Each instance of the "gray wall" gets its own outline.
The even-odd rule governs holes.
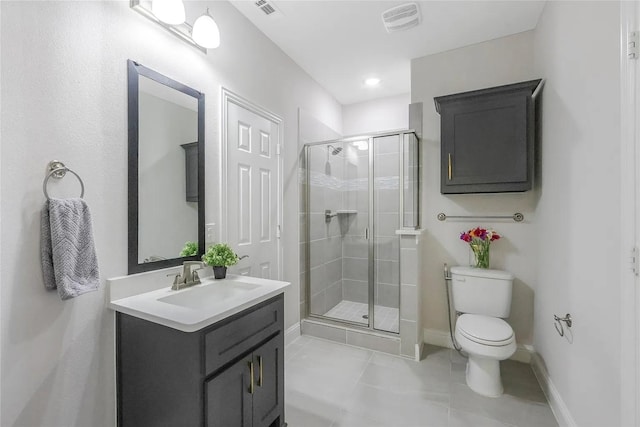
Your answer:
[[[421,228],[426,229],[424,258],[420,261],[423,271],[422,314],[426,335],[448,340],[448,330],[445,286],[442,274],[443,264],[456,265],[470,265],[469,246],[459,239],[460,232],[479,225],[494,228],[504,238],[491,245],[491,267],[512,272],[515,276],[511,316],[508,320],[514,329],[519,344],[531,344],[533,333],[533,302],[536,283],[538,247],[537,230],[534,225],[536,204],[539,197],[537,192],[498,194],[440,195],[440,117],[434,108],[433,97],[512,83],[543,77],[534,69],[533,52],[534,33],[530,31],[412,60],[412,102],[423,102],[423,138],[421,142],[422,171],[421,206]],[[439,222],[435,217],[440,211],[448,215],[506,215],[521,212],[525,217],[525,222],[472,220]]]
[[[342,130],[344,135],[356,135],[366,133],[386,131],[390,130],[405,129],[408,127],[408,106],[410,102],[410,93],[400,95],[376,99],[359,103],[344,105],[342,110],[343,114]]]
[[[127,1],[81,2],[1,2],[1,169],[2,173],[0,314],[1,326],[1,426],[114,426],[115,420],[114,351],[114,314],[105,307],[104,279],[127,274],[127,93],[126,60],[130,58],[205,93],[206,103],[207,221],[223,226],[218,220],[219,194],[218,189],[220,86],[227,87],[284,118],[284,215],[283,242],[285,263],[284,278],[294,284],[285,296],[285,320],[287,328],[299,320],[299,273],[298,258],[297,208],[298,204],[298,108],[303,108],[333,128],[341,129],[341,107],[332,97],[227,2],[185,2],[190,22],[208,6],[219,26],[223,44],[206,56],[132,10]],[[92,211],[96,244],[103,284],[100,290],[63,303],[56,293],[45,292],[38,263],[39,214],[44,198],[41,187],[47,162],[58,158],[81,175],[86,186],[85,198]],[[58,195],[75,194],[75,186],[65,193],[63,187],[76,185],[72,179],[50,188]]]
[[[534,348],[543,357],[550,379],[577,426],[620,426],[620,376],[633,374],[620,370],[621,291],[620,270],[624,255],[620,253],[620,118],[620,3],[604,2],[547,2],[535,33],[535,57],[537,74],[547,79],[542,98],[541,179],[535,225],[539,244],[537,270],[538,281],[535,298]],[[574,318],[572,343],[560,337],[553,328],[552,315],[568,313]]]

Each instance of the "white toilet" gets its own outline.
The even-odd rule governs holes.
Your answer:
[[[503,392],[499,362],[512,356],[516,349],[515,335],[511,327],[503,318],[509,317],[511,306],[513,275],[504,271],[457,266],[451,268],[453,303],[455,311],[462,314],[457,319],[455,330],[455,339],[464,352],[468,354],[466,377],[467,385],[478,394],[491,397],[500,396]]]

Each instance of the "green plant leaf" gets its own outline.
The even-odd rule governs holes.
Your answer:
[[[203,262],[211,266],[226,266],[226,267],[234,265],[238,262],[238,257],[236,253],[225,243],[219,243],[209,247],[202,257]]]
[[[195,256],[198,252],[198,244],[195,242],[187,241],[189,242],[186,242],[184,247],[181,251],[179,255],[181,257]]]

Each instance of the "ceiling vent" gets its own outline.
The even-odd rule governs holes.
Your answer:
[[[417,3],[407,3],[387,10],[382,13],[382,19],[388,33],[407,30],[420,24],[421,20],[421,15]]]
[[[270,15],[274,14],[278,11],[272,3],[266,0],[259,0],[254,3],[265,15]]]

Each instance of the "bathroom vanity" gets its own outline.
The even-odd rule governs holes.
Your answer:
[[[230,275],[226,280],[203,279],[203,284],[178,291],[163,288],[114,300],[108,305],[116,311],[116,352],[118,425],[123,427],[200,426],[249,426],[274,427],[284,425],[284,290],[289,283],[250,277]]]

